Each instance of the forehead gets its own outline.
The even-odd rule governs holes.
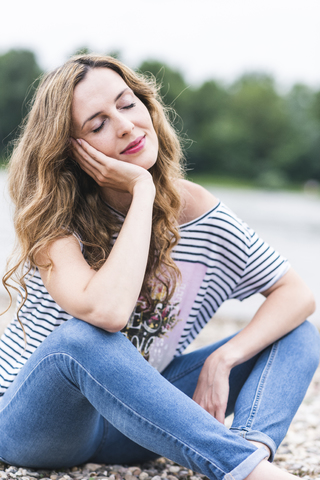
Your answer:
[[[77,115],[80,111],[87,110],[101,106],[101,102],[106,103],[114,103],[115,99],[119,93],[129,86],[127,85],[120,75],[114,71],[108,68],[95,68],[88,71],[84,79],[77,84],[74,90],[72,106],[73,114]]]

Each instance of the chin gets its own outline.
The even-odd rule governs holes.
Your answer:
[[[144,159],[143,158],[139,159],[139,157],[136,162],[131,162],[147,170],[151,169],[155,164],[157,161],[157,155],[152,159],[148,158]]]

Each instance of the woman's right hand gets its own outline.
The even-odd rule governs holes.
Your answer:
[[[107,156],[93,147],[83,139],[77,139],[71,138],[72,150],[73,157],[78,163],[82,169],[96,181],[99,186],[111,188],[114,190],[128,192],[133,195],[134,189],[137,183],[144,182],[149,182],[153,184],[152,175],[145,169],[137,165],[112,158]]]

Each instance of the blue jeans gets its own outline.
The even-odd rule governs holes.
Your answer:
[[[227,413],[235,412],[231,432],[191,399],[202,366],[206,358],[227,339],[194,352],[175,358],[161,375],[151,366],[122,333],[109,333],[77,319],[72,319],[59,327],[46,339],[30,358],[6,393],[0,399],[0,460],[15,465],[38,468],[60,468],[87,462],[119,464],[141,463],[161,455],[189,468],[204,474],[210,479],[243,480],[267,454],[264,448],[258,449],[245,439],[260,440],[269,446],[273,454],[285,435],[292,419],[303,398],[319,361],[319,334],[310,323],[306,322],[255,357],[232,370],[230,378],[230,393]]]

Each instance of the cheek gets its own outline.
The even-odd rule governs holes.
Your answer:
[[[99,151],[107,156],[111,157],[115,157],[116,155],[116,149],[114,144],[114,140],[107,135],[100,134],[99,136],[95,137],[91,137],[89,143],[95,148]]]

